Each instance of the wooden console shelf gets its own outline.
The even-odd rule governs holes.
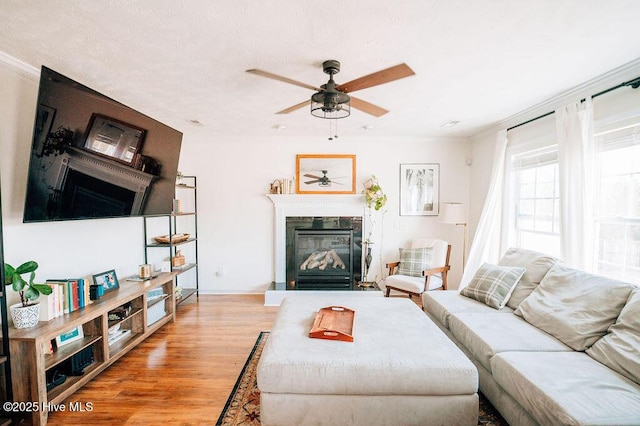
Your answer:
[[[32,425],[46,425],[48,416],[47,407],[51,404],[59,404],[150,335],[168,322],[175,321],[174,279],[177,273],[163,273],[153,279],[141,282],[126,281],[120,288],[107,292],[99,299],[84,308],[46,322],[41,322],[35,327],[27,329],[9,329],[13,399],[18,402],[38,402],[40,410],[31,413]],[[64,363],[88,348],[92,348],[93,362],[84,368],[82,375],[74,376],[68,375],[63,383],[47,390],[47,375],[51,375],[63,367]],[[84,337],[60,347],[50,354],[50,342],[60,335],[76,328],[81,326]],[[109,320],[108,312],[131,303],[131,310],[125,318],[117,320]],[[161,288],[165,297],[149,299],[148,294],[149,290]],[[155,315],[153,323],[149,323],[148,309],[153,306]],[[120,331],[122,338],[110,344],[109,338]],[[164,304],[164,316],[157,315],[158,304]]]

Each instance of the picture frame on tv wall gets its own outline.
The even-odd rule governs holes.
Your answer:
[[[97,274],[93,275],[93,279],[94,285],[102,285],[105,293],[112,290],[119,288],[119,282],[115,270],[110,270]]]
[[[120,162],[130,165],[135,165],[136,155],[141,149],[144,141],[146,130],[130,124],[97,113],[93,113],[88,126],[83,147],[84,149],[113,159]]]

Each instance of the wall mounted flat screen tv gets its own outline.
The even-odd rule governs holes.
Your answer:
[[[154,215],[171,213],[182,138],[182,133],[50,69],[43,66],[41,72],[28,175],[23,222],[33,222]]]

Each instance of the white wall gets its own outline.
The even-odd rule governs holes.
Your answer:
[[[232,140],[220,140],[200,128],[192,133],[185,132],[179,171],[198,176],[200,282],[203,292],[230,293],[263,292],[274,278],[273,206],[266,196],[270,182],[278,178],[292,177],[295,172],[295,155],[301,153],[348,153],[357,155],[357,190],[373,172],[389,197],[384,222],[382,253],[378,243],[374,248],[374,272],[381,253],[382,263],[397,259],[397,249],[413,238],[432,237],[447,239],[453,244],[451,287],[456,287],[461,275],[462,228],[439,223],[436,217],[399,217],[399,164],[404,163],[440,163],[440,201],[468,201],[470,168],[464,162],[470,155],[467,139],[426,141],[376,140],[369,137],[354,139],[341,138],[330,143],[323,134],[312,140],[302,140],[281,134],[259,140],[242,138],[241,132]],[[143,240],[142,219],[116,219],[30,224],[22,224],[24,195],[38,86],[36,71],[23,70],[0,62],[0,167],[5,261],[15,264],[34,259],[40,264],[37,277],[41,282],[48,278],[81,277],[114,268],[120,277],[135,274],[137,265],[143,262]],[[380,243],[379,233],[372,238]]]

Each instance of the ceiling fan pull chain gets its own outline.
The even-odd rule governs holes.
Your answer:
[[[337,128],[338,124],[338,120],[336,119],[331,119],[333,120],[329,120],[330,129],[329,130],[329,134],[330,132],[328,139],[330,141],[334,139],[334,138],[338,139],[338,132]],[[335,126],[335,130],[333,130],[334,125]]]

